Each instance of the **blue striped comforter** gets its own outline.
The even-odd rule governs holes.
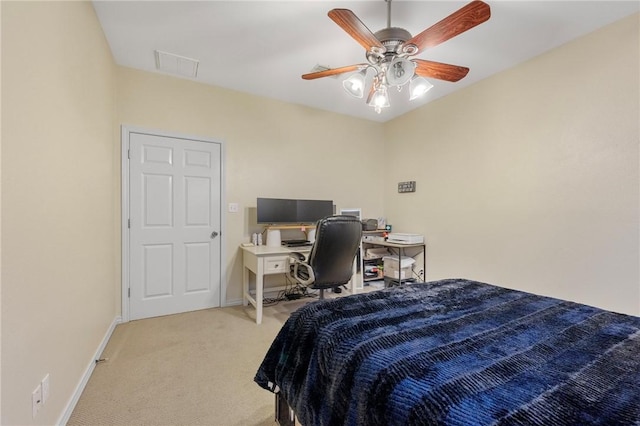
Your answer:
[[[272,344],[254,378],[262,388],[279,392],[294,410],[303,425],[567,425],[640,425],[640,318],[606,311],[593,307],[462,279],[452,279],[416,284],[330,300],[309,303],[292,314]]]

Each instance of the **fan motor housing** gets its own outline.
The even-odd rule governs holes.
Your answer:
[[[410,33],[406,30],[402,28],[396,27],[389,27],[378,31],[373,34],[381,43],[386,49],[388,53],[397,53],[397,47],[412,37]]]

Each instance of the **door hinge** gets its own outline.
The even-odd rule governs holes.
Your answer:
[[[127,153],[127,158],[130,159],[130,151],[128,148]]]
[[[131,291],[130,288],[128,288],[128,296],[130,299],[130,295]]]
[[[128,219],[128,228],[130,228],[130,219]]]

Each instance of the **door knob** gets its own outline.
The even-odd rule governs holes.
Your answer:
[[[211,239],[213,239],[219,235],[220,234],[216,231],[213,231],[210,236]]]

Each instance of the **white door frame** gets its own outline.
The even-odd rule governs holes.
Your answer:
[[[221,171],[220,206],[221,219],[220,238],[220,307],[226,306],[226,292],[227,288],[226,275],[226,253],[225,249],[226,231],[225,187],[224,158],[225,153],[223,141],[203,137],[149,129],[126,125],[121,125],[121,255],[121,312],[122,322],[129,322],[129,297],[128,293],[130,285],[129,280],[129,246],[130,230],[128,225],[129,215],[129,161],[130,133],[142,133],[157,136],[213,143],[219,144],[221,149],[220,162]]]

